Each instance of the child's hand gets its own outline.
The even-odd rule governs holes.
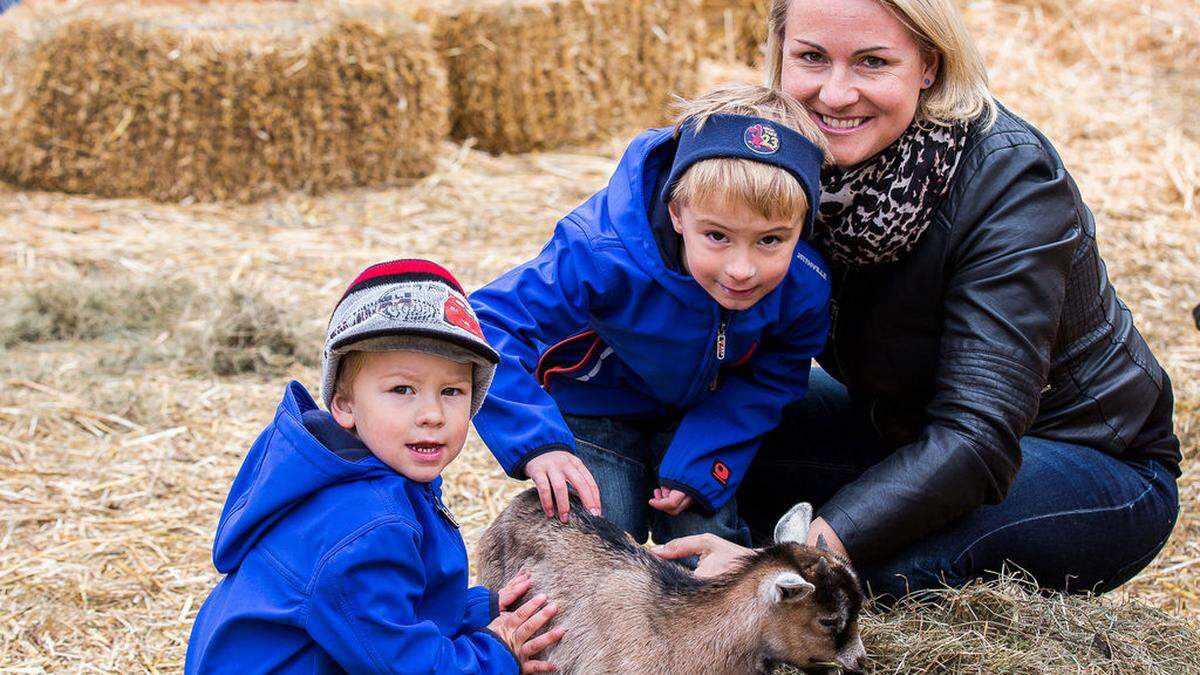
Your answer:
[[[673,516],[677,516],[693,505],[692,497],[681,491],[665,487],[654,489],[654,497],[649,500],[649,505],[656,509]]]
[[[554,672],[558,669],[553,663],[533,658],[538,654],[559,641],[566,630],[558,626],[536,637],[532,637],[544,627],[559,609],[554,603],[546,604],[547,599],[544,594],[537,594],[514,611],[505,611],[504,597],[502,593],[500,615],[488,625],[488,629],[500,637],[518,659],[522,673]],[[503,588],[510,589],[521,575],[517,576]],[[526,591],[530,582],[526,576],[523,582]],[[514,596],[509,595],[510,603]]]
[[[579,458],[570,452],[562,451],[551,451],[530,460],[524,470],[536,485],[543,509],[547,517],[552,517],[556,511],[562,523],[568,522],[569,502],[567,485],[574,487],[584,506],[594,515],[601,516],[601,504],[598,487],[590,472]]]
[[[525,570],[521,570],[501,588],[497,590],[499,610],[505,611],[509,606],[523,595],[530,590],[532,583],[531,579]]]

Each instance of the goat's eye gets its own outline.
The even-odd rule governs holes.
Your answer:
[[[837,617],[828,617],[819,619],[819,624],[823,627],[827,629],[832,630],[836,629],[839,623]]]

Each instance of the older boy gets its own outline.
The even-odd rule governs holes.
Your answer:
[[[471,295],[486,336],[504,357],[475,426],[510,476],[533,479],[548,517],[568,518],[567,485],[575,487],[586,507],[603,514],[643,543],[651,532],[657,542],[706,531],[748,545],[748,533],[737,515],[733,497],[763,434],[777,426],[784,406],[804,396],[812,357],[820,351],[828,330],[829,281],[823,260],[803,239],[811,230],[818,198],[824,139],[799,102],[763,87],[739,86],[716,90],[687,104],[675,129],[648,130],[632,142],[607,186],[563,219],[541,254]]]
[[[190,636],[186,673],[243,672],[497,673],[551,671],[553,665],[531,658],[563,635],[557,628],[530,640],[557,610],[538,595],[512,613],[504,609],[531,587],[528,577],[513,579],[498,595],[482,587],[468,588],[466,552],[455,519],[441,499],[440,474],[462,449],[471,417],[481,405],[499,357],[484,339],[459,283],[443,268],[426,260],[401,260],[371,266],[352,283],[333,312],[324,351],[322,394],[329,412],[321,411],[300,383],[290,382],[273,420],[252,447],[230,491],[216,535],[213,557],[217,569],[226,574],[201,608]]]

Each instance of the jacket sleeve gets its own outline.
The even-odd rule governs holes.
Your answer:
[[[814,283],[804,287],[808,297],[790,300],[795,306],[791,320],[764,337],[762,348],[744,367],[726,375],[714,393],[684,415],[659,467],[660,484],[687,492],[704,512],[711,514],[724,505],[736,492],[758,449],[762,436],[778,426],[785,406],[805,396],[812,360],[821,350],[829,330],[829,282],[812,275]]]
[[[486,628],[499,614],[499,598],[496,592],[484,586],[475,586],[469,588],[467,592],[467,602],[463,622],[464,630],[474,630]]]
[[[388,521],[375,525],[340,548],[323,566],[314,581],[306,623],[307,631],[342,668],[350,672],[412,674],[423,673],[517,673],[517,661],[506,646],[486,630],[464,630],[454,636],[444,636],[436,624],[415,614],[426,590],[417,531],[407,521]]]
[[[537,383],[536,374],[539,357],[550,346],[587,328],[591,303],[601,279],[587,236],[569,217],[560,222],[552,238],[536,258],[512,270],[471,295],[470,300],[487,339],[502,357],[482,408],[474,418],[476,429],[508,475],[518,479],[527,478],[523,470],[529,459],[553,450],[574,451],[574,439],[553,398]]]
[[[943,305],[943,328],[932,398],[926,409],[928,422],[917,441],[898,449],[837,493],[819,512],[841,538],[853,560],[863,563],[877,561],[983,504],[1002,502],[1021,462],[1019,441],[1036,417],[1064,299],[1066,280],[1079,238],[1077,194],[1071,180],[1043,148],[1032,142],[1009,142],[969,157],[950,197],[959,207],[952,213]]]

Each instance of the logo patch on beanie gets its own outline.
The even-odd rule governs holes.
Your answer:
[[[769,125],[759,123],[748,127],[744,133],[744,142],[749,149],[757,154],[768,155],[776,153],[780,146],[780,138],[775,129]]]
[[[462,329],[481,339],[484,339],[480,325],[464,302],[456,296],[448,295],[444,303],[443,309],[444,319],[448,324]]]

